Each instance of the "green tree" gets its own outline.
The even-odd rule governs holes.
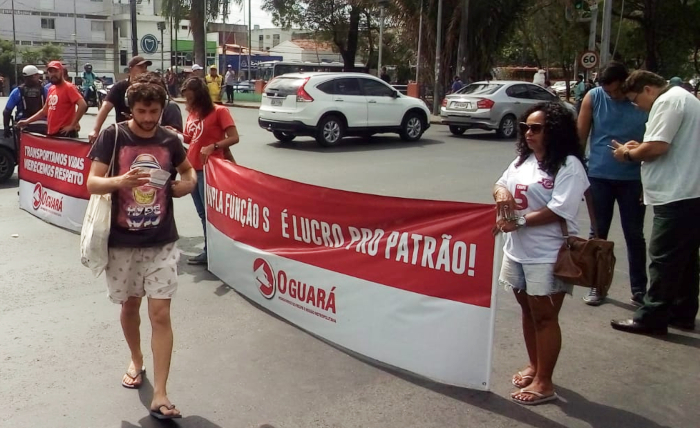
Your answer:
[[[15,59],[14,56],[14,47],[12,41],[4,40],[0,39],[0,74],[4,75],[6,79],[12,82],[12,84],[17,84],[14,81],[14,77],[15,73],[14,64]]]
[[[317,33],[319,38],[329,40],[334,43],[343,59],[346,70],[354,70],[360,36],[360,24],[362,17],[366,17],[367,29],[371,26],[368,10],[372,8],[373,1],[365,0],[264,0],[262,8],[272,14],[275,24],[287,28],[294,26]]]
[[[62,60],[63,49],[59,46],[50,44],[49,45],[45,45],[37,49],[32,49],[28,48],[21,51],[22,64],[40,65],[44,65],[53,60]]]
[[[194,42],[195,63],[202,65],[206,65],[206,40],[205,21],[208,19],[214,20],[221,16],[228,16],[233,4],[241,4],[242,0],[163,0],[162,7],[162,11],[163,16],[169,19],[174,18],[176,23],[185,18],[189,19]]]
[[[693,52],[693,33],[697,31],[697,14],[698,2],[694,0],[626,0],[623,11],[622,4],[616,5],[615,14],[637,25],[636,29],[631,36],[637,40],[643,40],[644,52],[642,66],[646,69],[667,76],[688,72],[690,68],[690,58]]]

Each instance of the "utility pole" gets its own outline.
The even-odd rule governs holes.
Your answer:
[[[165,71],[164,54],[164,33],[165,27],[166,25],[164,21],[162,21],[157,23],[157,28],[160,30],[161,36],[160,42],[161,46],[161,74],[163,75]]]
[[[252,80],[251,77],[251,59],[252,37],[252,13],[251,0],[248,0],[248,19],[249,23],[248,32],[248,80]]]
[[[11,4],[12,10],[12,16],[13,36],[13,40],[14,62],[14,75],[15,85],[17,86],[19,85],[18,78],[18,69],[17,71],[18,66],[17,43],[16,36],[15,19],[14,0],[12,0]],[[4,93],[4,88],[0,88],[2,89]]]
[[[457,66],[456,75],[460,76],[466,84],[468,78],[466,58],[467,54],[468,38],[468,30],[469,10],[470,4],[469,0],[461,0],[461,13],[460,32],[457,53]]]
[[[381,76],[382,61],[383,49],[383,37],[385,18],[385,0],[378,0],[380,8],[380,25],[379,38],[378,59],[378,63],[377,76]]]
[[[588,48],[591,52],[596,50],[597,22],[598,18],[598,6],[597,1],[590,6],[590,15],[591,13],[590,24],[589,37]]]
[[[613,0],[605,0],[604,5],[603,17],[602,34],[602,40],[600,52],[600,61],[599,66],[602,67],[606,65],[610,60],[611,21],[612,19],[612,10]]]
[[[419,24],[418,45],[417,49],[416,70],[416,77],[415,81],[417,84],[419,83],[420,71],[421,47],[422,43],[423,21],[423,0],[421,0],[420,6],[419,19]]]
[[[131,29],[132,49],[132,56],[138,56],[138,48],[137,25],[137,0],[130,0]]]
[[[436,28],[437,32],[436,49],[434,81],[433,100],[433,115],[439,115],[441,102],[439,94],[440,87],[441,67],[440,68],[441,60],[442,28],[443,0],[438,0],[438,7],[437,24]]]
[[[170,40],[170,69],[172,72],[173,62],[173,17],[171,16],[169,20],[170,30],[169,34]]]
[[[74,84],[77,80],[79,68],[78,47],[77,21],[76,4],[76,0],[73,0],[74,25],[75,57],[75,73],[76,79],[74,80]]]
[[[180,25],[180,12],[179,1],[176,7],[176,18],[174,19],[175,35],[175,46],[174,50],[171,46],[171,51],[174,51],[175,61],[175,73],[178,74],[179,58],[178,37],[178,33]]]
[[[222,14],[223,18],[222,19],[224,35],[223,48],[223,60],[224,64],[222,68],[223,72],[227,72],[227,65],[228,67],[227,58],[227,39],[228,35],[226,29],[226,15],[222,9]],[[222,3],[222,7],[223,9],[223,5]]]

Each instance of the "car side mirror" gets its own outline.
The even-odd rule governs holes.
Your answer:
[[[392,93],[392,99],[393,97],[395,99],[399,97],[399,92],[396,90],[395,89]]]

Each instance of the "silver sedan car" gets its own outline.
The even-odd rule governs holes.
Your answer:
[[[469,84],[453,94],[447,95],[443,101],[441,109],[441,122],[448,125],[451,132],[456,135],[462,135],[467,129],[474,128],[489,130],[495,130],[501,138],[513,138],[517,135],[519,117],[534,105],[543,102],[562,102],[576,116],[575,108],[557,97],[540,86],[531,83],[518,81],[482,81]]]

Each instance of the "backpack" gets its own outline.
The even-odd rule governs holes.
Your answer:
[[[24,118],[28,118],[31,117],[42,109],[46,101],[44,93],[44,88],[40,85],[37,87],[33,87],[27,88],[24,84],[19,86],[20,93],[23,108],[22,113]]]

